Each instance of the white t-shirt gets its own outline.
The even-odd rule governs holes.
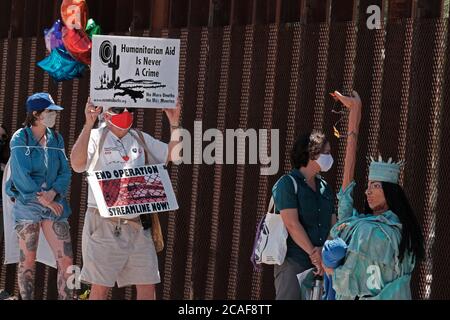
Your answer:
[[[99,154],[96,170],[109,169],[121,169],[145,165],[145,154],[144,150],[136,139],[128,132],[121,140],[109,130],[104,142],[103,148]],[[168,144],[162,142],[143,132],[142,132],[149,151],[157,163],[166,163],[168,156]],[[95,152],[104,128],[92,129],[88,146],[88,158],[86,171],[88,170],[90,162]],[[90,186],[89,185],[88,198],[88,207],[97,208],[96,202]],[[125,218],[130,219],[140,216],[138,214],[134,215],[129,215]]]

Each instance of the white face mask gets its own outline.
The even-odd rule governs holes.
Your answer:
[[[318,164],[319,165],[322,172],[326,172],[330,170],[332,166],[334,161],[332,156],[330,155],[332,154],[320,154],[319,158],[315,160]]]
[[[43,113],[41,114],[42,118],[41,119],[41,123],[48,128],[53,128],[56,122],[57,113],[53,111],[54,112],[49,112]]]

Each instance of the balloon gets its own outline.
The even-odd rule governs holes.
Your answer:
[[[50,55],[41,61],[36,64],[47,72],[56,81],[70,80],[77,77],[81,77],[84,71],[85,67],[84,65],[74,60],[64,48],[56,48],[51,51]]]
[[[90,39],[84,31],[74,29],[70,29],[63,27],[63,39],[64,45],[67,51],[71,54],[74,59],[87,65],[90,65],[91,61],[91,55],[92,43]]]
[[[61,16],[63,21],[67,28],[71,29],[84,30],[86,26],[88,14],[88,7],[85,0],[63,0],[61,7]]]
[[[89,19],[86,26],[86,30],[85,30],[88,36],[92,39],[92,36],[95,35],[100,35],[101,33],[101,29],[99,25],[92,19]]]
[[[44,35],[46,46],[47,49],[49,53],[55,48],[62,47],[64,46],[62,39],[62,25],[60,20],[58,19],[53,25],[50,29],[45,29],[44,31]]]

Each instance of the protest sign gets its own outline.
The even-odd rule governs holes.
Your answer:
[[[168,172],[164,164],[158,164],[131,168],[115,169],[96,171],[88,173],[88,179],[94,195],[101,216],[106,217],[113,217],[169,211],[178,209],[178,205],[173,190]]]
[[[153,108],[175,108],[178,90],[179,54],[180,40],[175,39],[111,36],[93,35],[90,92],[93,105],[107,107],[130,107]]]

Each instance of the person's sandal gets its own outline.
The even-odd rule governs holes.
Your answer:
[[[10,294],[4,290],[0,290],[0,300],[8,300],[6,299],[10,298]]]

